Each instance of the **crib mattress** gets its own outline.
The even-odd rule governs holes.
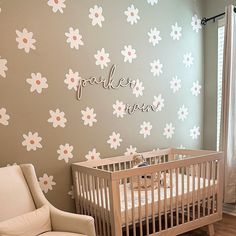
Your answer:
[[[126,191],[124,185],[125,184],[120,184],[120,204],[122,224],[125,224],[127,218],[128,222],[132,222],[133,218],[137,221],[137,220],[145,218],[146,216],[151,217],[153,213],[152,209],[154,209],[154,213],[155,215],[169,211],[187,204],[191,205],[195,202],[200,201],[208,197],[211,197],[217,190],[217,182],[213,183],[213,181],[211,180],[200,178],[200,183],[198,183],[198,178],[193,178],[195,177],[185,175],[179,174],[178,177],[178,188],[177,183],[176,175],[172,175],[172,186],[168,188],[160,186],[160,199],[158,199],[158,189],[151,190],[151,189],[139,191],[135,190],[133,192],[129,183],[126,184]],[[105,198],[105,189],[102,189],[97,197],[97,191],[94,191],[94,195],[89,189],[84,195],[87,200],[83,199],[90,204],[95,205],[96,209],[98,205],[99,209],[106,208],[106,201],[108,205],[107,209],[109,210],[109,197]],[[110,190],[106,189],[107,193]],[[195,186],[195,189],[192,187]]]

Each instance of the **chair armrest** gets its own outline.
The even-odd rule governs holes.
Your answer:
[[[52,206],[50,208],[52,227],[53,231],[57,231],[70,232],[83,234],[89,236],[96,236],[95,231],[94,223],[94,219],[90,216],[85,215],[81,215],[65,212],[58,209]]]

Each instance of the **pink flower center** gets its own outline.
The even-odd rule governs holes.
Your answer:
[[[153,35],[153,39],[156,39],[156,37],[157,36]]]
[[[170,132],[170,129],[167,129],[168,132]]]
[[[96,17],[100,16],[99,15],[96,11],[95,16]]]
[[[139,89],[139,87],[136,87],[137,92]]]
[[[116,139],[114,137],[113,142],[116,142]]]
[[[87,119],[90,119],[92,117],[89,115],[87,115]]]
[[[129,50],[128,55],[131,56],[131,52]]]
[[[74,82],[75,81],[74,78],[71,78],[71,82]]]
[[[36,80],[36,84],[39,85],[40,85],[41,81],[40,83],[40,80]]]
[[[145,128],[146,132],[148,129],[146,126]]]
[[[158,69],[158,66],[156,64],[155,69]]]
[[[91,156],[92,161],[94,159],[96,158],[93,156]]]
[[[23,42],[26,43],[29,41],[25,38],[23,38]]]
[[[48,183],[49,182],[45,180],[43,183],[45,184],[43,185],[47,185]]]
[[[131,12],[130,15],[133,16],[134,16],[134,12]]]
[[[73,36],[73,40],[77,40],[77,37],[75,36]]]
[[[30,144],[33,145],[35,143],[34,140],[30,140]]]
[[[57,121],[60,121],[61,119],[58,115],[56,118]]]
[[[119,112],[121,109],[121,107],[118,107]]]
[[[66,150],[64,150],[64,154],[67,154],[69,152]]]
[[[104,57],[102,56],[100,56],[100,60],[103,61],[104,59]]]
[[[54,3],[57,4],[59,3],[59,0],[54,0]]]

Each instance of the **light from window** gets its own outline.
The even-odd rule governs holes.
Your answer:
[[[220,139],[220,133],[221,115],[222,96],[222,82],[223,64],[224,38],[224,33],[225,29],[224,25],[220,24],[219,23],[218,32],[218,62],[217,69],[218,67],[217,78],[217,143],[216,148],[217,146],[217,151],[219,151]]]

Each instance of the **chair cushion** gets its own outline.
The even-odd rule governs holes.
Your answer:
[[[29,189],[23,174],[21,170],[20,166],[11,166],[9,167],[0,168],[0,222],[32,211],[36,209]]]
[[[86,235],[74,233],[64,232],[59,232],[55,231],[53,232],[49,232],[41,234],[40,236],[86,236]]]
[[[1,222],[0,223],[0,235],[3,236],[35,236],[51,230],[51,226],[50,215],[49,207],[46,205],[36,210],[14,218]]]

